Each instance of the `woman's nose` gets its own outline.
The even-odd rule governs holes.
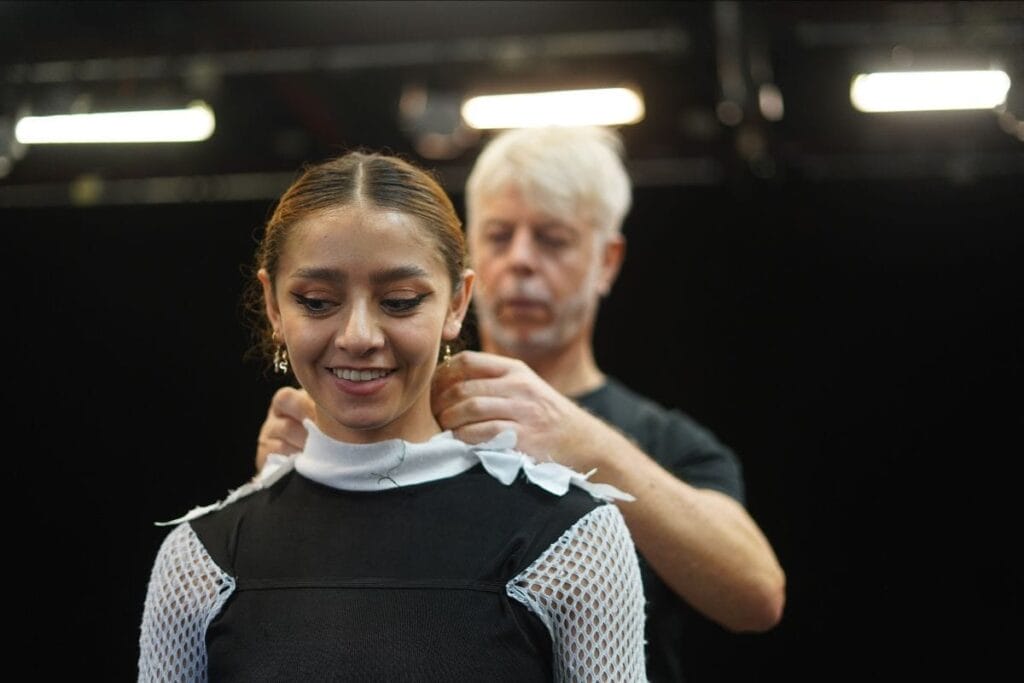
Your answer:
[[[383,345],[383,335],[369,304],[364,302],[356,302],[351,307],[336,337],[335,345],[354,355],[362,356]]]

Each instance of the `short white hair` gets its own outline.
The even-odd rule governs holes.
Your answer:
[[[620,134],[608,128],[587,126],[583,127],[547,127],[514,129],[498,134],[480,153],[467,180],[465,194],[468,223],[472,224],[477,205],[484,198],[500,190],[511,182],[518,186],[532,204],[555,217],[588,220],[608,238],[618,234],[632,201],[631,183],[624,165],[624,146]]]

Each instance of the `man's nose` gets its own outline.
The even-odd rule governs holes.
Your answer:
[[[518,227],[514,232],[509,245],[508,256],[510,263],[517,269],[531,271],[536,268],[537,250],[535,241],[531,230],[525,227]]]

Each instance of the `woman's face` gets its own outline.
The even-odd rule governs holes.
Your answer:
[[[455,296],[437,244],[418,218],[398,212],[349,205],[313,214],[295,225],[281,253],[275,291],[271,291],[266,272],[260,274],[271,322],[285,342],[295,376],[317,404],[317,425],[324,433],[343,441],[363,443],[395,438],[422,442],[440,431],[430,409],[430,384],[442,342],[456,339],[469,301],[473,275],[467,270],[461,287]]]

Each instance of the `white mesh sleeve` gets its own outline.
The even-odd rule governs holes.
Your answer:
[[[162,543],[152,570],[146,596],[140,638],[139,683],[205,681],[207,676],[205,636],[208,625],[234,590],[235,581],[215,564],[189,524],[181,524],[173,529]]]
[[[645,602],[637,556],[632,540],[618,507],[609,504],[600,506],[579,520],[522,573],[507,584],[506,594],[522,603],[542,620],[552,637],[556,680],[578,682],[630,682],[646,680],[644,649]]]

